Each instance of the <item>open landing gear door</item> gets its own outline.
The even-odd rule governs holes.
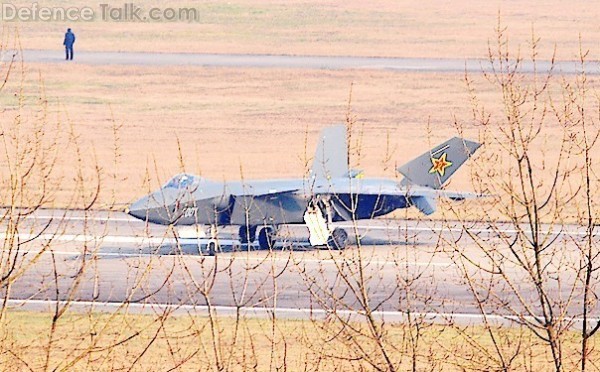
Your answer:
[[[331,235],[331,231],[328,223],[322,212],[318,206],[310,205],[307,209],[304,215],[304,220],[309,230],[309,239],[311,246],[315,246],[326,245],[328,240]]]

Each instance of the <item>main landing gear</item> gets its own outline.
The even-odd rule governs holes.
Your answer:
[[[259,233],[258,239],[260,248],[264,250],[275,248],[274,247],[277,240],[277,231],[272,227],[263,227]]]
[[[193,235],[197,237],[208,238],[208,242],[206,244],[206,254],[213,256],[221,251],[222,245],[224,244],[228,246],[231,245],[235,251],[240,248],[240,244],[248,245],[256,242],[258,234],[258,244],[261,250],[273,249],[277,241],[278,229],[274,226],[268,226],[260,227],[255,225],[247,226],[240,226],[238,232],[239,242],[234,239],[230,240],[227,239],[224,241],[218,237],[218,227],[213,225],[207,227],[206,230],[198,235]]]
[[[258,234],[258,241],[260,249],[266,250],[274,247],[277,241],[277,228],[270,226],[266,226],[261,228]],[[239,231],[239,239],[242,244],[248,244],[253,243],[256,239],[256,233],[258,229],[258,226],[240,226]]]
[[[327,200],[316,200],[309,205],[304,215],[304,220],[309,230],[309,239],[311,246],[326,246],[331,249],[338,250],[342,250],[346,248],[348,241],[348,233],[342,228],[335,228],[332,226],[333,212],[331,207]],[[273,249],[277,241],[277,228],[274,226],[266,226],[262,227],[254,226],[240,226],[239,231],[239,241],[243,244],[250,244],[255,242],[258,229],[258,244],[261,250],[266,250]]]
[[[348,233],[344,229],[340,228],[335,228],[332,232],[330,236],[327,241],[327,246],[331,248],[331,249],[342,250],[346,248],[348,240]]]
[[[239,239],[241,244],[245,244],[252,243],[255,241],[256,237],[257,226],[240,226],[239,231]]]

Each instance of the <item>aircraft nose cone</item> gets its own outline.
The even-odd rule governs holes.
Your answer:
[[[161,225],[168,225],[176,222],[178,217],[177,211],[179,203],[180,203],[178,190],[159,190],[132,203],[129,207],[127,213],[132,216],[141,220],[154,223]]]
[[[130,215],[141,220],[147,220],[147,217],[151,208],[150,203],[150,197],[143,197],[133,203],[127,207],[126,212]]]
[[[173,204],[176,203],[176,196],[165,192],[159,191],[151,194],[136,201],[129,206],[127,213],[132,216],[141,220],[162,225],[167,225],[172,223],[174,217],[173,212]]]

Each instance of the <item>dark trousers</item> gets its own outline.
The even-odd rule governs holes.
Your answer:
[[[66,56],[66,60],[72,60],[73,58],[73,46],[65,46]]]

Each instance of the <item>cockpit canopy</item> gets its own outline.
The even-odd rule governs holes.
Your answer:
[[[162,186],[162,189],[180,189],[193,188],[197,187],[200,182],[200,178],[190,174],[182,173],[175,176]]]

